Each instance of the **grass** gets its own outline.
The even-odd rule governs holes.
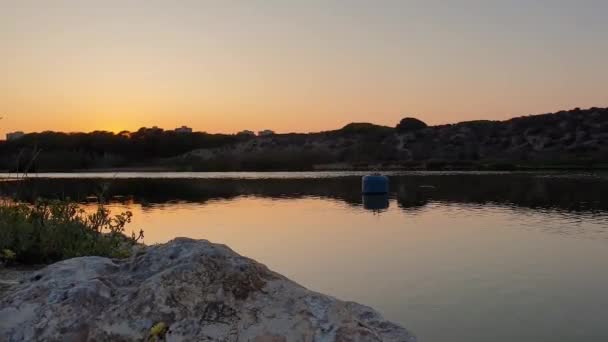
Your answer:
[[[100,204],[94,212],[87,212],[75,203],[63,201],[40,201],[34,204],[17,203],[5,201],[0,204],[0,262],[6,263],[33,264],[49,263],[65,259],[82,256],[101,256],[118,258],[126,257],[130,254],[131,246],[137,243],[139,239],[144,237],[142,230],[137,238],[134,234],[128,238],[124,233],[126,225],[131,222],[132,213],[128,211],[112,216],[109,210]]]

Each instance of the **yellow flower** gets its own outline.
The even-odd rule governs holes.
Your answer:
[[[166,334],[168,330],[168,326],[163,322],[159,322],[154,325],[150,330],[149,336],[149,340],[157,341],[160,340],[164,340],[165,334]]]

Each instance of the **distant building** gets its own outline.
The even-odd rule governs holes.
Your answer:
[[[181,126],[183,127],[177,128],[176,127],[175,132],[178,133],[193,133],[193,129],[186,126]]]
[[[274,131],[270,130],[263,130],[258,132],[258,136],[262,136],[260,137],[267,136],[271,136],[277,134]]]
[[[15,140],[21,138],[25,135],[25,133],[21,131],[15,131],[17,132],[13,132],[6,134],[6,140],[9,141]]]
[[[244,130],[239,132],[238,131],[237,135],[244,136],[248,136],[253,137],[255,136],[255,132],[248,130]]]

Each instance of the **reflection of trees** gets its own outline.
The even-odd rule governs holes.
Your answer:
[[[411,211],[419,209],[425,206],[429,201],[429,194],[427,189],[425,192],[425,189],[413,184],[408,185],[401,183],[403,184],[397,184],[397,192],[396,196],[399,207],[405,210]]]
[[[136,202],[154,204],[176,201],[196,202],[200,203],[216,199],[228,199],[244,195],[264,197],[281,198],[321,197],[338,199],[354,205],[361,205],[360,180],[357,176],[328,179],[202,179],[115,179],[110,181],[106,180],[84,179],[52,179],[34,178],[19,182],[0,182],[0,192],[6,195],[15,195],[20,199],[26,201],[32,201],[39,197],[48,198],[70,198],[81,201],[90,196],[95,196],[102,193],[104,197],[112,201],[129,198]]]
[[[21,182],[0,182],[0,192],[6,195],[16,195],[20,200],[32,201],[39,197],[48,198],[70,198],[81,201],[92,195],[103,193],[105,198],[118,202],[130,200],[143,204],[154,204],[181,201],[201,203],[215,199],[228,199],[243,195],[274,198],[292,198],[315,197],[334,199],[358,206],[363,205],[359,177],[341,177],[337,178],[303,179],[116,179],[111,181],[86,179],[31,179]],[[546,177],[528,174],[487,174],[431,175],[391,176],[391,197],[396,199],[400,208],[410,210],[423,207],[431,201],[483,204],[489,203],[530,208],[548,208],[572,211],[608,211],[608,180],[589,177]]]
[[[401,177],[394,179],[393,183],[398,190],[397,197],[400,207],[407,208],[423,205],[430,200],[436,201],[480,204],[491,203],[513,206],[532,208],[551,208],[565,210],[579,211],[608,210],[608,198],[602,195],[608,192],[608,181],[599,178],[583,177],[572,178],[564,177],[547,177],[529,174],[490,174],[484,175],[463,174],[457,175],[443,176],[439,175],[414,177]]]

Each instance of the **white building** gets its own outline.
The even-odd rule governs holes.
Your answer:
[[[6,140],[8,141],[15,140],[21,138],[25,135],[25,133],[21,131],[15,131],[17,132],[13,132],[6,134]]]
[[[176,127],[175,132],[178,133],[193,133],[193,129],[186,126],[181,126],[183,127],[177,128]]]
[[[275,134],[275,132],[271,130],[263,130],[258,132],[258,136],[270,136]]]

